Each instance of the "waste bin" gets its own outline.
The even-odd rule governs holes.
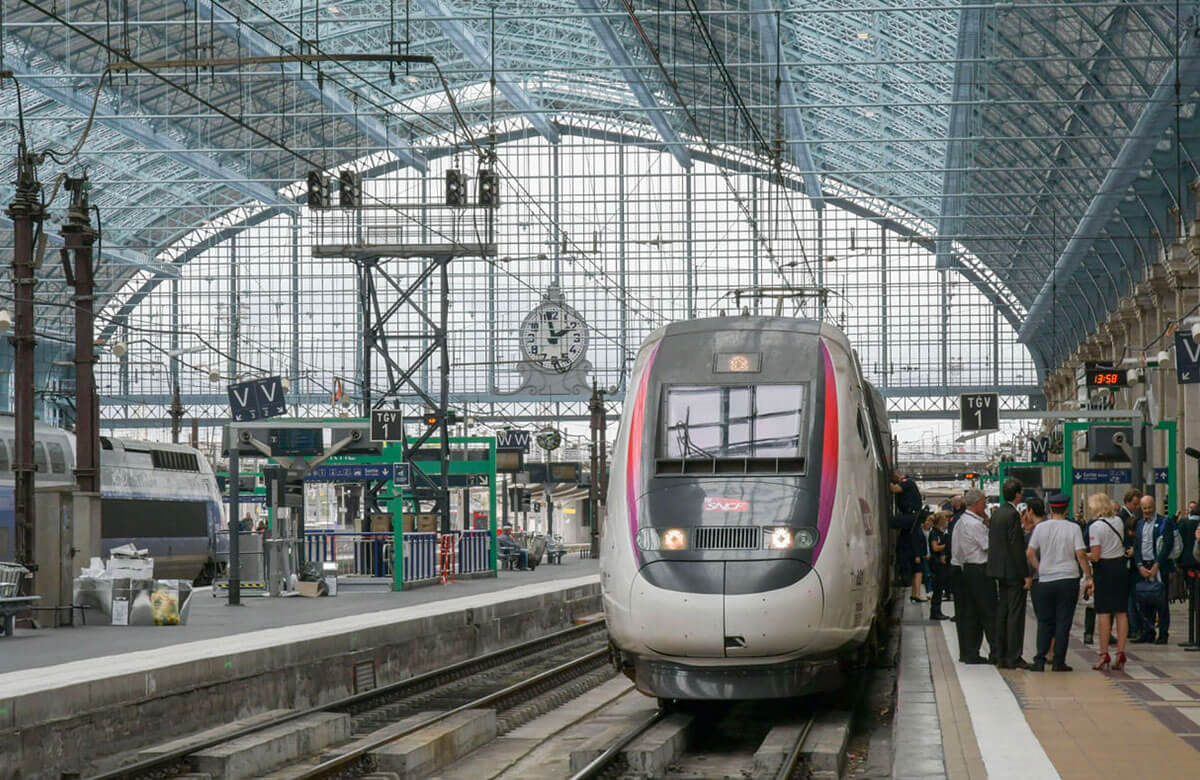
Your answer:
[[[338,572],[337,563],[333,561],[329,561],[322,564],[323,577],[327,586],[327,595],[332,597],[337,595],[337,578]]]

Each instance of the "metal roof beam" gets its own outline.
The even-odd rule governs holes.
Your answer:
[[[975,87],[981,42],[983,10],[968,0],[962,0],[956,49],[955,77],[952,95],[946,152],[946,169],[944,173],[936,246],[936,269],[941,270],[952,268],[952,239],[946,237],[961,232],[958,225],[963,212],[966,186],[965,168],[969,154],[970,115],[974,108],[969,99]]]
[[[492,69],[492,58],[486,47],[479,43],[470,29],[452,13],[442,0],[416,0],[427,16],[431,17],[442,32],[479,70],[490,73]],[[537,103],[506,72],[495,72],[496,87],[513,106],[519,110],[542,137],[552,144],[557,144],[560,139],[559,134],[543,116]]]
[[[131,118],[97,118],[95,122],[139,143],[146,148],[156,150],[166,157],[195,171],[208,178],[229,181],[227,186],[252,199],[269,204],[276,204],[280,198],[275,190],[259,183],[238,180],[247,178],[247,174],[232,169],[204,154],[190,151],[178,141],[158,131],[149,125]],[[9,69],[17,76],[40,76],[23,80],[23,84],[84,117],[91,113],[93,96],[90,91],[86,94],[73,87],[57,85],[42,76],[50,75],[13,57],[8,60]]]
[[[772,0],[752,0],[753,18],[764,62],[774,69],[778,69],[780,84],[779,103],[787,108],[782,109],[788,147],[793,163],[800,169],[805,191],[815,209],[822,209],[825,203],[803,115],[797,107],[796,88],[789,67],[779,67],[782,32],[776,26],[779,16]]]
[[[686,145],[670,122],[641,73],[636,69],[629,51],[606,17],[601,15],[597,0],[576,0],[578,6],[584,13],[589,14],[588,20],[593,30],[612,61],[618,68],[633,94],[647,114],[648,118],[658,132],[667,149],[683,168],[691,169],[692,161]]]
[[[269,39],[249,24],[245,24],[237,17],[208,0],[196,0],[197,17],[201,19],[211,18],[213,22],[230,40],[240,42],[252,56],[273,56],[288,52],[283,46]],[[391,134],[384,123],[369,117],[359,116],[355,124],[358,130],[376,143],[388,150],[407,165],[424,173],[428,170],[428,162],[406,142]],[[356,115],[355,104],[335,86],[323,87],[313,79],[306,78],[300,63],[285,63],[280,67],[304,89],[338,115],[344,118]]]
[[[134,250],[115,246],[97,244],[94,248],[102,258],[116,264],[132,267],[159,275],[165,278],[177,278],[181,275],[179,267],[154,259]],[[46,235],[48,243],[57,247],[63,245],[63,237],[58,233],[47,230]],[[0,216],[0,229],[11,230],[13,226],[12,220],[5,216]]]
[[[1174,121],[1175,66],[1169,63],[1153,94],[1135,124],[1130,137],[1122,146],[1066,246],[1035,299],[1018,334],[1021,341],[1027,343],[1034,339],[1051,306],[1050,295],[1055,285],[1060,284],[1076,270],[1087,252],[1110,221],[1114,210],[1122,200],[1128,187],[1135,182],[1147,159],[1153,155],[1156,145]],[[1189,26],[1180,45],[1179,64],[1180,94],[1185,96],[1200,88],[1200,40]]]

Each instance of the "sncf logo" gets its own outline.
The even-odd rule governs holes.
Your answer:
[[[749,502],[741,500],[721,497],[705,497],[703,507],[704,511],[719,512],[744,512],[748,510],[750,505]]]

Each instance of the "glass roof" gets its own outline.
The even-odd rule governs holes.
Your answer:
[[[823,198],[849,198],[938,244],[938,264],[976,285],[1029,345],[1041,375],[1061,362],[1158,258],[1174,231],[1168,209],[1181,204],[1191,214],[1196,90],[1200,85],[1193,3],[1182,3],[1182,24],[1170,4],[1141,1],[962,3],[945,0],[739,0],[731,2],[588,0],[392,0],[200,0],[114,4],[99,0],[6,0],[1,68],[12,70],[21,86],[22,113],[11,80],[0,91],[7,143],[13,149],[21,123],[31,148],[65,151],[81,140],[78,158],[63,166],[47,158],[40,171],[48,196],[59,173],[87,170],[103,223],[105,256],[97,275],[106,295],[125,301],[149,281],[173,275],[186,250],[224,223],[296,210],[303,175],[311,168],[421,169],[447,145],[486,137],[491,127],[520,125],[554,144],[566,130],[597,123],[618,126],[688,166],[693,158],[766,161],[799,182],[817,207]],[[388,53],[433,58],[429,62],[262,62],[282,54]],[[56,262],[43,265],[39,298],[67,297]],[[40,325],[47,334],[70,334],[66,310],[44,307]],[[214,68],[192,62],[112,71],[113,63],[216,59]],[[11,199],[12,156],[2,162],[0,202]],[[60,218],[66,203],[61,191],[50,208]],[[1177,112],[1173,87],[1177,67],[1181,88]]]

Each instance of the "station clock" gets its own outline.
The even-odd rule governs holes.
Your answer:
[[[560,373],[567,373],[582,360],[586,354],[588,343],[587,325],[580,315],[561,300],[560,296],[548,295],[546,299],[526,316],[521,325],[519,343],[523,358],[530,363],[545,371]]]

